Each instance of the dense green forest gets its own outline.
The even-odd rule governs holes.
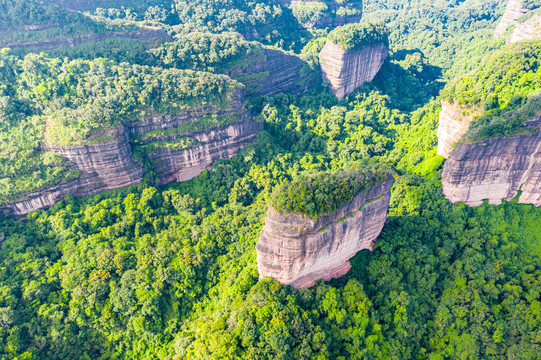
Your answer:
[[[265,123],[255,142],[230,159],[220,161],[194,179],[157,188],[150,177],[141,184],[80,199],[69,196],[51,208],[29,214],[24,221],[0,217],[0,359],[540,359],[541,349],[541,209],[513,201],[475,207],[449,203],[442,194],[441,171],[444,159],[436,154],[438,118],[441,98],[483,108],[488,113],[478,123],[528,117],[539,112],[539,40],[503,46],[504,40],[492,40],[492,33],[506,5],[497,0],[364,1],[364,19],[382,19],[389,32],[391,55],[374,80],[339,102],[324,84],[299,96],[283,94],[249,99],[250,111]],[[146,115],[173,113],[190,106],[221,105],[242,85],[224,75],[206,74],[249,66],[245,58],[259,55],[265,44],[296,51],[313,60],[332,29],[303,29],[295,17],[303,16],[278,1],[251,0],[133,1],[52,0],[39,2],[59,11],[88,10],[85,19],[154,23],[178,35],[174,42],[157,46],[131,39],[116,39],[21,57],[5,49],[0,52],[0,203],[17,194],[79,176],[61,156],[38,150],[43,141],[76,143],[85,141],[99,130]],[[330,212],[390,172],[395,178],[387,222],[372,252],[362,251],[351,260],[352,268],[346,276],[299,291],[270,279],[258,280],[255,246],[269,206],[316,215]],[[1,26],[21,26],[13,21],[26,11],[32,19],[54,15],[38,14],[29,1],[0,2],[16,16],[0,16]],[[357,169],[382,169],[373,178]],[[306,191],[307,187],[325,189],[319,193]],[[45,123],[56,130],[45,135]],[[208,126],[204,117],[197,126]],[[170,146],[193,146],[180,142]],[[335,1],[321,1],[326,7]]]

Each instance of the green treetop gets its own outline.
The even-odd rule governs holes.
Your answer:
[[[271,198],[271,204],[274,209],[280,213],[298,213],[307,215],[315,219],[321,216],[328,215],[343,207],[344,203],[352,200],[359,194],[367,190],[375,184],[383,181],[390,175],[390,171],[386,168],[359,168],[354,170],[335,172],[321,172],[312,176],[295,178],[294,180],[285,182],[278,190],[274,192]]]
[[[388,46],[389,43],[388,38],[388,31],[386,27],[383,23],[373,22],[368,23],[362,23],[350,24],[339,27],[330,32],[328,38],[334,43],[340,46],[344,51],[359,49],[367,45],[382,43]]]

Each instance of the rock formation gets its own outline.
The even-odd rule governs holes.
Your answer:
[[[444,165],[442,180],[443,191],[446,197],[452,202],[462,202],[472,206],[481,205],[483,200],[488,199],[490,204],[500,204],[502,199],[509,200],[513,199],[521,189],[520,203],[534,204],[536,206],[541,206],[541,131],[533,135],[516,135],[508,137],[483,140],[472,143],[459,143],[451,153]],[[537,117],[524,124],[541,129],[541,117]]]
[[[506,10],[502,18],[495,31],[494,36],[495,38],[499,37],[504,34],[508,27],[509,26],[515,24],[518,19],[530,10],[522,6],[521,0],[509,0]]]
[[[541,38],[541,14],[537,13],[534,14],[528,19],[523,22],[517,22],[516,26],[514,30],[507,39],[507,43],[512,43],[524,40],[532,39]]]
[[[302,214],[280,214],[271,207],[268,211],[265,226],[256,246],[258,266],[260,278],[272,277],[285,285],[291,285],[297,288],[307,288],[313,286],[318,279],[328,280],[345,275],[351,267],[348,260],[361,250],[366,249],[372,250],[373,246],[385,223],[387,211],[390,199],[390,190],[394,179],[390,176],[387,180],[371,187],[368,191],[360,194],[333,214],[315,220]]]
[[[438,143],[437,150],[437,154],[447,158],[453,149],[453,144],[459,141],[461,137],[468,129],[470,124],[473,119],[473,115],[466,115],[462,112],[465,110],[458,106],[445,101],[441,102],[442,107],[439,118],[439,123],[437,131]]]
[[[380,69],[388,53],[388,48],[384,43],[367,45],[359,49],[349,51],[345,51],[339,46],[328,40],[326,44],[319,55],[321,69],[324,81],[328,81],[333,92],[339,100],[351,93],[366,82],[372,81],[375,76]]]
[[[346,1],[348,2],[340,1],[329,1],[307,0],[278,0],[277,2],[283,6],[287,6],[293,9],[297,6],[301,6],[302,3],[307,3],[314,2],[323,3],[328,7],[324,15],[316,21],[309,20],[302,22],[300,18],[299,20],[305,28],[323,28],[327,27],[332,28],[347,24],[359,22],[362,18],[362,8],[363,4],[361,0]]]
[[[142,166],[132,160],[132,153],[128,133],[142,135],[151,131],[171,129],[183,124],[195,121],[210,114],[230,115],[235,120],[227,124],[202,131],[186,132],[180,134],[157,136],[145,142],[160,141],[174,141],[188,136],[196,140],[198,144],[181,150],[176,150],[165,147],[156,149],[146,154],[160,179],[159,184],[163,185],[173,181],[187,180],[200,174],[206,167],[223,158],[229,158],[254,140],[263,124],[255,122],[243,103],[245,93],[241,90],[235,94],[235,98],[226,108],[218,109],[212,106],[202,109],[198,109],[175,116],[160,116],[122,124],[108,130],[107,136],[102,137],[105,141],[86,141],[82,144],[73,146],[58,146],[42,145],[43,150],[54,152],[70,160],[72,168],[82,171],[79,178],[61,183],[49,188],[27,194],[1,207],[0,211],[5,209],[12,216],[21,217],[30,212],[52,206],[69,194],[76,197],[82,197],[113,189],[129,186],[141,182],[143,173]]]
[[[116,37],[132,39],[147,40],[158,38],[164,41],[172,41],[173,39],[166,31],[161,28],[151,27],[146,27],[140,30],[128,32],[107,32],[100,34],[95,34],[81,35],[68,38],[62,38],[21,43],[7,43],[5,44],[0,41],[0,47],[8,47],[12,49],[53,50],[64,46],[67,47],[74,47],[90,41],[96,41],[96,42]],[[49,27],[42,27],[30,30],[28,31],[40,30]]]
[[[313,71],[308,64],[297,56],[286,53],[280,50],[274,49],[263,48],[262,51],[263,56],[255,56],[245,61],[250,64],[247,68],[241,69],[233,67],[223,73],[242,83],[246,86],[246,91],[249,96],[266,96],[282,92],[295,95],[299,95],[318,83],[321,78],[319,72]]]

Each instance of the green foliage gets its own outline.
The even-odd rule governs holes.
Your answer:
[[[541,1],[539,0],[521,0],[521,2],[522,6],[528,9],[532,10],[541,7]]]
[[[482,107],[485,113],[473,122],[466,137],[470,141],[491,137],[510,135],[519,130],[525,121],[540,113],[541,109],[539,105],[538,96],[541,89],[541,69],[540,65],[541,55],[541,42],[536,40],[511,44],[491,54],[482,62],[477,71],[448,84],[441,95],[443,99],[455,102],[464,107]]]
[[[385,180],[390,174],[389,170],[384,168],[372,169],[357,168],[352,170],[335,173],[321,173],[306,177],[298,177],[281,185],[273,194],[271,201],[271,206],[280,213],[289,213],[304,214],[315,219],[321,216],[329,215],[338,210],[361,193],[367,191],[373,186]]]
[[[354,50],[359,49],[367,45],[377,44],[382,43],[388,46],[389,44],[387,27],[382,23],[366,23],[350,24],[339,27],[329,33],[328,38],[330,40],[335,44],[339,45],[345,51]]]

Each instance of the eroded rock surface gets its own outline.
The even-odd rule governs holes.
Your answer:
[[[3,44],[0,40],[0,45],[3,47],[8,47],[12,49],[24,49],[47,50],[53,50],[64,46],[67,47],[74,47],[90,41],[94,41],[96,42],[116,37],[132,39],[147,40],[158,38],[164,41],[172,41],[173,39],[166,31],[160,28],[148,27],[137,31],[125,32],[106,32],[101,34],[81,35],[68,38],[60,38],[52,40],[45,40],[32,42],[18,43],[9,43]]]
[[[367,45],[357,50],[345,51],[339,46],[328,40],[326,44],[319,55],[321,69],[324,81],[328,81],[333,92],[339,100],[351,93],[366,82],[372,81],[375,76],[383,64],[388,54],[388,49],[386,45],[382,43],[381,44]]]
[[[257,134],[263,127],[262,123],[255,122],[243,103],[244,97],[243,91],[239,91],[229,105],[219,109],[211,106],[182,113],[177,116],[159,116],[119,125],[108,131],[101,141],[85,141],[82,145],[70,146],[58,146],[42,145],[43,151],[51,151],[70,160],[72,169],[81,170],[81,177],[38,191],[26,194],[6,205],[2,206],[0,210],[7,210],[10,215],[20,218],[30,212],[49,207],[63,199],[69,194],[76,197],[82,197],[108,190],[121,188],[136,184],[142,181],[143,172],[142,165],[135,162],[132,158],[132,151],[128,134],[143,135],[151,131],[171,129],[187,122],[196,121],[203,116],[214,115],[231,115],[235,121],[223,126],[201,131],[152,137],[148,142],[157,141],[173,141],[186,137],[194,138],[197,144],[181,150],[175,150],[163,147],[146,154],[160,178],[159,185],[175,181],[187,180],[198,175],[207,167],[218,160],[231,157],[244,147],[254,141]]]
[[[470,124],[473,119],[473,115],[467,115],[463,114],[463,109],[457,105],[451,104],[445,101],[441,102],[442,107],[439,118],[439,123],[437,131],[438,143],[437,150],[437,154],[442,156],[448,158],[453,148],[453,144],[459,141],[461,137],[468,129]]]
[[[185,181],[197,176],[211,164],[221,159],[228,159],[237,154],[240,150],[254,141],[258,132],[263,129],[263,124],[255,122],[247,112],[239,115],[239,121],[230,125],[224,126],[206,131],[183,134],[183,136],[188,136],[198,141],[199,145],[179,150],[164,148],[158,149],[149,154],[149,158],[153,164],[154,170],[160,178],[160,186],[175,181]]]
[[[510,200],[516,197],[518,190],[523,191],[518,202],[532,204],[536,206],[541,205],[541,131],[534,135],[517,135],[508,137],[484,140],[472,143],[459,143],[445,163],[442,178],[443,193],[452,202],[461,202],[473,206],[481,205],[483,200],[488,199],[490,204],[500,204],[502,199]],[[541,118],[539,117],[525,124],[541,129]]]
[[[502,18],[495,31],[494,36],[495,38],[499,37],[504,34],[508,27],[509,26],[515,24],[518,19],[523,15],[531,10],[523,7],[520,0],[509,0],[507,5],[506,10]]]
[[[256,246],[257,252],[258,269],[260,278],[272,277],[285,285],[291,285],[297,288],[307,288],[313,286],[317,280],[323,279],[325,281],[345,275],[350,269],[349,259],[362,249],[367,249],[371,250],[385,223],[390,197],[390,190],[394,180],[390,176],[387,180],[372,187],[366,192],[359,195],[335,213],[320,218],[316,221],[309,217],[299,214],[279,214],[272,207],[268,211],[265,226]]]
[[[512,43],[517,42],[523,40],[527,40],[532,39],[541,38],[541,14],[534,14],[527,20],[521,23],[517,23],[515,29],[507,39],[507,43]]]

